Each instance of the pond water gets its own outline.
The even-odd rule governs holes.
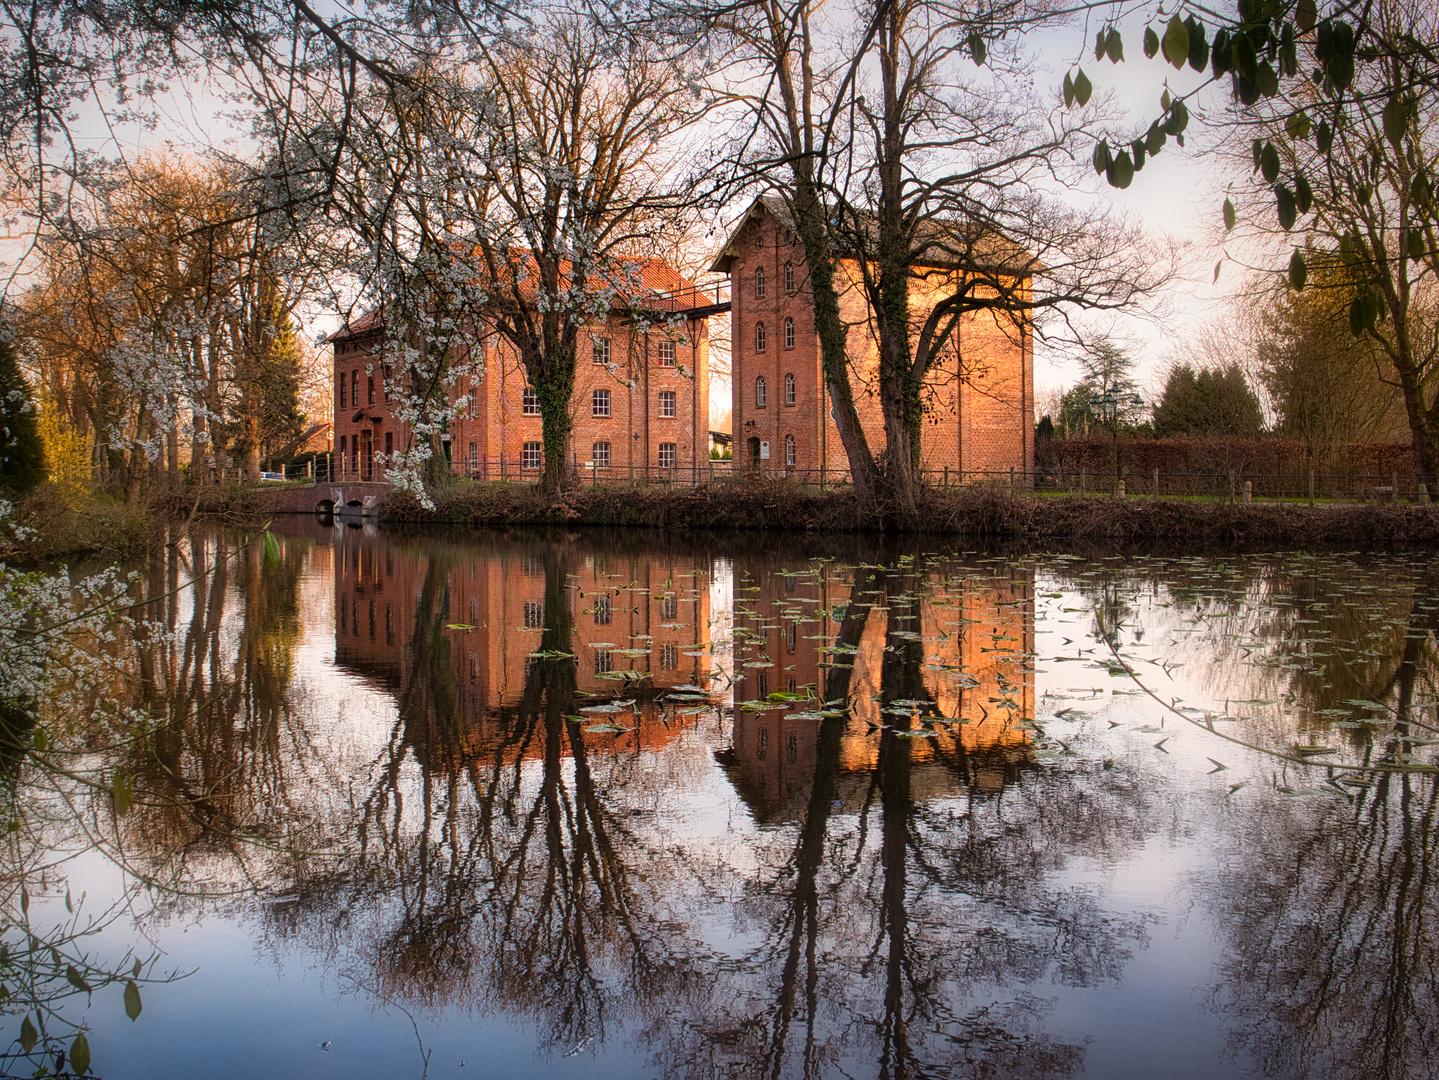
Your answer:
[[[1439,1052],[1439,903],[1435,900],[1439,562],[1373,555],[1119,558],[984,555],[862,539],[592,533],[404,534],[299,521],[279,528],[277,563],[241,533],[217,531],[155,553],[134,588],[151,602],[113,688],[158,718],[130,741],[92,740],[72,774],[48,785],[26,848],[26,914],[12,888],[6,913],[24,926],[75,928],[94,992],[61,999],[47,1022],[86,1024],[95,1073],[110,1078],[203,1077],[1433,1077]],[[134,960],[143,1010],[131,1021],[122,994]],[[117,815],[114,774],[135,804]]]

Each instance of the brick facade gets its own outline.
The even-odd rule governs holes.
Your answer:
[[[849,466],[826,400],[809,282],[802,248],[789,225],[784,203],[769,197],[756,201],[711,268],[731,277],[734,459],[777,473],[824,469],[839,475]],[[968,313],[925,382],[926,415],[921,438],[921,467],[964,475],[1033,470],[1033,335],[988,312]],[[860,418],[872,450],[885,446],[878,382],[878,353],[857,263],[841,259],[836,279],[843,318],[848,325],[852,383]],[[936,271],[913,284],[910,308],[917,316],[926,310],[925,294],[947,292],[943,281],[959,271]],[[766,443],[769,458],[760,459]]]
[[[708,318],[688,317],[657,325],[643,326],[618,307],[604,323],[583,327],[579,335],[572,413],[571,461],[583,474],[616,479],[647,470],[673,469],[676,476],[696,475],[709,455]],[[526,408],[526,380],[515,349],[493,329],[481,328],[472,347],[484,349],[483,373],[469,385],[453,388],[453,400],[469,395],[471,402],[464,415],[449,425],[447,444],[452,470],[481,479],[535,479],[541,470],[534,462],[542,436],[537,404]],[[384,480],[386,454],[408,448],[410,433],[387,408],[396,373],[385,361],[383,324],[373,312],[333,335],[336,470],[341,478]],[[658,259],[643,264],[643,282],[652,292],[668,292],[692,287],[676,272]],[[607,356],[616,371],[599,361]]]

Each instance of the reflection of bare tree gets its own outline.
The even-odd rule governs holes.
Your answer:
[[[882,580],[887,611],[880,688],[884,703],[906,702],[887,716],[875,763],[865,774],[846,774],[841,767],[842,717],[820,719],[813,778],[805,808],[777,867],[747,890],[746,911],[766,928],[765,939],[728,976],[734,993],[720,996],[703,1030],[707,1046],[684,1061],[691,1073],[753,1062],[752,1073],[769,1077],[875,1073],[888,1078],[940,1075],[1062,1076],[1082,1067],[1082,1048],[1050,1038],[1042,1029],[1042,1004],[1029,988],[1052,978],[1069,985],[1091,985],[1116,975],[1140,926],[1102,913],[1089,895],[1044,885],[1044,872],[1059,869],[1083,843],[1068,847],[1059,826],[1078,796],[1096,811],[1085,831],[1140,839],[1147,830],[1143,793],[1108,773],[1025,778],[1017,769],[1005,798],[1018,801],[1000,821],[997,798],[972,787],[975,752],[958,739],[925,756],[922,796],[915,791],[918,722],[937,711],[924,671],[926,647],[918,632],[922,576],[910,570],[891,573]],[[859,643],[871,618],[876,575],[861,566],[836,640],[841,654]],[[831,668],[823,697],[831,702],[849,695],[850,667]],[[845,793],[858,785],[860,810],[847,813]],[[761,581],[763,567],[738,565]]]
[[[1214,1003],[1230,1025],[1233,1049],[1251,1057],[1260,1076],[1293,1078],[1353,1075],[1398,1080],[1432,1076],[1439,1037],[1439,974],[1434,965],[1434,928],[1439,925],[1435,861],[1439,846],[1439,787],[1432,778],[1385,774],[1357,790],[1352,804],[1284,802],[1242,824],[1245,857],[1233,859],[1213,899],[1228,949]]]
[[[661,913],[662,858],[651,841],[628,825],[628,800],[644,798],[644,792],[609,782],[618,763],[614,755],[597,755],[586,745],[576,694],[573,600],[566,578],[574,562],[566,545],[552,544],[527,554],[543,561],[545,629],[528,666],[519,704],[502,718],[505,730],[478,753],[468,743],[453,678],[445,587],[452,567],[432,557],[423,580],[397,724],[375,787],[365,802],[360,861],[346,884],[345,910],[374,912],[368,958],[385,993],[435,1004],[465,1001],[542,1016],[546,1043],[564,1049],[604,1039],[616,1010],[625,1021],[681,991],[688,977],[684,941]],[[407,783],[409,761],[419,766]]]

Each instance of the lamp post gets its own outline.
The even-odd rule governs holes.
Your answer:
[[[1120,386],[1116,384],[1105,388],[1103,395],[1090,400],[1090,407],[1110,429],[1112,438],[1112,464],[1114,476],[1113,494],[1118,494],[1119,468],[1117,443],[1119,420],[1125,409],[1137,409],[1143,407],[1144,401],[1137,393],[1127,397],[1123,394]]]

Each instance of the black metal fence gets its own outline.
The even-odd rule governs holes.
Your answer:
[[[1109,472],[1064,473],[1012,469],[983,471],[943,468],[921,470],[924,485],[939,489],[981,487],[1041,495],[1214,500],[1241,502],[1333,503],[1378,502],[1428,505],[1432,496],[1439,495],[1439,480],[1391,474],[1280,473],[1235,471],[1221,473]],[[811,469],[711,459],[674,465],[604,465],[577,462],[574,468],[582,484],[694,486],[778,481],[821,491],[848,487],[851,475],[847,469]],[[285,479],[317,482],[385,482],[384,463],[336,455],[330,463],[320,458],[308,464],[286,468]],[[449,464],[451,473],[479,482],[538,483],[543,471],[535,458],[501,459],[456,459]]]

